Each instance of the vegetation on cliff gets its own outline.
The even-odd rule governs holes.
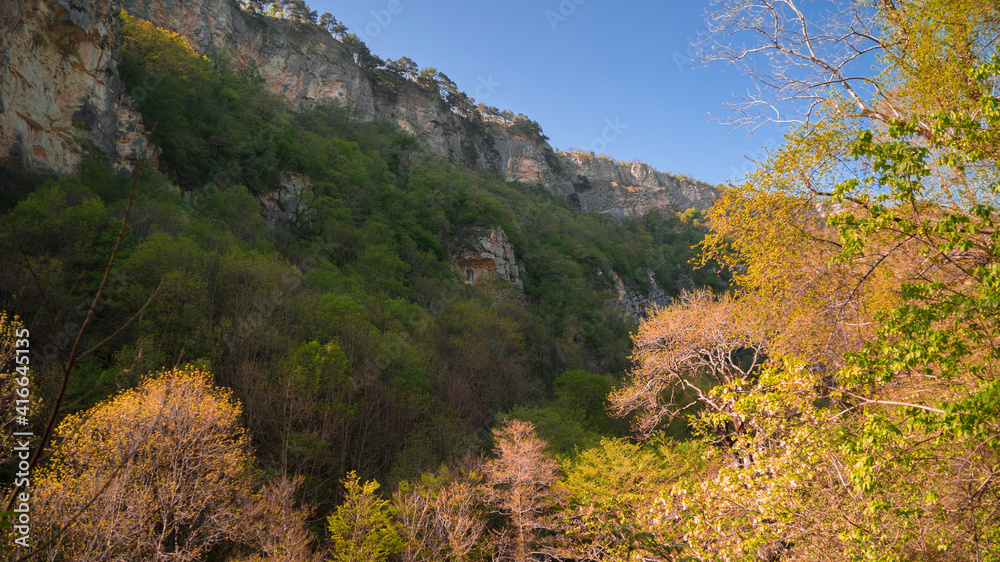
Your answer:
[[[273,514],[294,524],[302,519],[288,501],[292,491],[314,513],[331,514],[342,501],[360,501],[375,489],[360,483],[378,478],[391,492],[401,481],[486,448],[493,425],[514,408],[547,419],[550,436],[572,429],[563,450],[625,432],[603,412],[603,395],[625,370],[635,320],[618,309],[612,279],[618,275],[637,291],[647,290],[647,269],[674,295],[688,282],[725,287],[725,281],[709,269],[693,270],[688,263],[704,230],[666,214],[619,222],[579,211],[541,187],[507,182],[428,155],[415,139],[386,124],[354,124],[336,107],[289,110],[252,73],[195,53],[181,37],[122,13],[123,79],[130,90],[144,92],[137,102],[162,152],[159,172],[143,166],[133,179],[113,174],[95,153],[74,175],[56,177],[4,172],[19,187],[6,202],[1,308],[22,319],[39,350],[33,362],[33,395],[64,419],[49,443],[39,488],[49,523],[36,528],[36,545],[74,557],[138,557],[168,552],[185,559],[299,552],[310,541],[292,533],[293,544],[275,543],[282,527],[269,526],[253,536],[240,534],[254,522],[232,517],[267,517],[262,497],[278,498],[288,510]],[[472,287],[457,280],[448,256],[470,226],[501,226],[525,267],[523,291],[502,281]],[[181,437],[179,410],[157,411],[154,402],[170,402],[196,386],[204,394],[189,409],[224,408],[227,421]],[[173,463],[159,441],[207,454],[191,473],[161,475],[130,457]],[[158,489],[210,479],[220,495],[178,496],[161,510],[141,499]],[[455,475],[455,483],[432,487],[433,495],[469,493],[469,517],[480,517],[478,488]],[[145,535],[140,549],[130,531],[122,531],[123,542],[92,543],[117,508],[117,522]],[[73,364],[65,393],[57,349],[64,354],[84,324],[79,349],[95,349]],[[201,444],[176,441],[201,436],[210,444],[236,443],[216,459]],[[461,548],[454,531],[444,531],[450,550],[485,552],[476,540]],[[102,424],[119,423],[136,433],[109,434]],[[44,427],[46,409],[32,408],[32,425]],[[78,440],[94,438],[92,460]],[[102,292],[88,321],[91,299],[100,286]],[[167,518],[174,532],[150,522]],[[100,275],[112,259],[107,280]]]
[[[17,386],[11,339],[25,327],[53,350],[74,338],[87,353],[73,367],[54,438],[34,478],[40,523],[34,544],[50,558],[273,560],[1000,560],[998,327],[1000,287],[997,217],[998,92],[997,9],[972,0],[845,3],[819,26],[790,2],[765,2],[767,25],[752,2],[722,2],[711,20],[714,31],[765,37],[759,48],[707,51],[750,69],[784,69],[760,78],[786,101],[815,101],[760,169],[727,190],[707,216],[707,237],[691,213],[614,222],[575,210],[540,187],[510,183],[442,161],[388,125],[351,123],[335,107],[288,111],[249,73],[204,58],[146,22],[124,16],[126,82],[148,90],[139,106],[164,150],[161,171],[142,170],[132,182],[91,161],[70,177],[47,178],[7,172],[22,185],[4,209],[8,226],[0,291],[1,394]],[[502,226],[526,268],[523,292],[504,282],[475,286],[459,283],[448,261],[449,250],[467,227]],[[646,269],[680,297],[638,325],[622,316],[606,280],[617,274],[635,288],[647,282]],[[33,374],[39,404],[59,404],[61,372],[55,360]],[[692,273],[683,266],[698,242],[701,262],[728,268],[731,289],[707,267]],[[880,73],[864,80],[842,72],[876,52]],[[681,276],[690,276],[701,289],[680,293]]]

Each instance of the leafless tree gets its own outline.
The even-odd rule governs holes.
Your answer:
[[[405,562],[446,560],[457,561],[465,560],[477,544],[485,528],[485,521],[478,511],[477,506],[481,501],[481,494],[473,473],[466,472],[456,477],[440,476],[451,481],[438,484],[416,484],[400,487],[393,497],[401,533],[406,543],[402,555]]]
[[[620,417],[636,412],[635,428],[643,435],[649,436],[662,424],[697,408],[727,417],[729,422],[718,427],[719,438],[727,442],[732,434],[738,434],[746,430],[746,420],[732,410],[731,399],[715,391],[718,387],[739,385],[752,386],[751,375],[768,358],[765,338],[737,319],[737,305],[730,295],[716,296],[706,289],[684,294],[677,303],[662,308],[641,326],[635,338],[634,364],[629,381],[611,395],[611,412]]]
[[[874,81],[871,68],[874,57],[886,47],[889,40],[883,30],[884,12],[898,10],[895,0],[863,0],[819,3],[794,0],[717,0],[707,15],[707,32],[700,37],[698,51],[702,64],[723,62],[733,66],[750,77],[755,84],[732,107],[734,116],[721,119],[735,126],[748,126],[752,131],[767,122],[796,124],[811,121],[822,104],[832,102],[861,116],[883,121],[899,116],[891,101],[891,96]]]
[[[149,306],[162,288],[162,281],[142,306],[131,317],[108,336],[89,348],[84,347],[85,336],[93,321],[111,280],[114,266],[123,245],[129,225],[130,214],[136,201],[136,191],[142,167],[137,165],[134,171],[127,199],[120,207],[122,217],[116,238],[101,279],[83,319],[76,331],[69,349],[65,350],[58,340],[61,323],[66,322],[67,310],[72,295],[83,276],[73,285],[62,303],[53,303],[42,282],[37,265],[29,256],[16,230],[11,226],[14,241],[24,260],[25,268],[32,278],[41,297],[44,311],[48,318],[61,377],[57,393],[49,406],[49,415],[32,455],[27,472],[33,472],[45,453],[57,421],[62,414],[62,406],[73,371],[78,364],[116,338],[135,322]],[[22,487],[14,485],[6,501],[6,509],[11,509]]]
[[[536,436],[534,425],[527,421],[510,420],[493,431],[497,458],[487,462],[484,468],[485,484],[484,488],[488,502],[500,512],[509,516],[512,529],[512,541],[513,559],[518,562],[529,560],[537,543],[539,531],[544,530],[556,531],[557,524],[552,515],[553,509],[561,499],[562,493],[553,486],[559,479],[559,468],[555,460],[546,454],[547,443]]]

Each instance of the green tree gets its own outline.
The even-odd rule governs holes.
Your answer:
[[[679,444],[666,440],[656,440],[643,444],[635,444],[623,439],[603,439],[600,444],[584,451],[575,459],[564,466],[565,476],[563,484],[568,493],[569,506],[563,515],[566,520],[567,532],[573,539],[573,549],[577,555],[592,557],[603,556],[610,560],[628,560],[631,552],[639,550],[648,555],[675,555],[682,540],[684,518],[668,516],[682,502],[670,494],[675,485],[679,488],[706,477],[706,463],[701,459],[706,450],[703,444],[695,441]]]
[[[417,82],[425,88],[434,91],[438,91],[439,85],[438,70],[433,67],[427,67],[419,71],[417,78]]]
[[[339,39],[343,39],[343,38],[348,31],[348,27],[340,21],[334,21],[328,28],[333,35]]]
[[[316,11],[312,10],[304,0],[286,0],[286,18],[305,23],[317,24],[317,15]]]
[[[333,560],[337,562],[363,562],[385,560],[402,549],[402,540],[393,518],[394,508],[390,502],[379,498],[376,494],[380,484],[372,480],[362,484],[355,471],[350,471],[343,481],[346,492],[345,500],[328,519],[328,527],[333,545]]]
[[[283,473],[307,474],[314,479],[329,479],[341,470],[344,430],[354,413],[354,382],[349,375],[347,357],[336,343],[321,344],[316,340],[301,345],[278,363],[272,415],[280,421],[280,466]]]
[[[418,75],[420,70],[417,64],[409,58],[404,56],[393,61],[389,61],[389,66],[394,69],[407,79],[415,79]]]
[[[995,49],[997,9],[992,3],[918,1],[837,4],[826,17],[822,29],[792,2],[724,2],[713,20],[725,34],[752,31],[764,42],[712,51],[735,63],[751,65],[768,56],[768,68],[784,69],[763,79],[774,107],[806,96],[816,102],[804,116],[777,111],[781,118],[802,121],[786,137],[786,144],[745,183],[728,191],[722,213],[712,210],[712,225],[725,235],[712,241],[738,267],[740,324],[760,327],[770,353],[750,388],[721,384],[712,393],[755,427],[729,444],[748,462],[722,467],[715,476],[689,488],[693,515],[684,534],[690,555],[701,558],[793,557],[806,560],[836,556],[857,560],[992,559],[1000,554],[995,479],[999,459],[994,416],[998,403],[996,200],[998,126]],[[878,54],[877,72],[859,80],[852,71],[871,51]]]

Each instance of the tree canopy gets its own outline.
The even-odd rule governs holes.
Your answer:
[[[712,233],[702,245],[704,255],[732,268],[735,289],[726,322],[711,322],[711,306],[691,320],[684,305],[664,309],[639,328],[631,385],[612,397],[621,414],[639,408],[641,429],[679,410],[678,386],[699,397],[698,382],[730,360],[762,348],[764,360],[734,378],[714,380],[690,422],[716,444],[707,456],[724,463],[714,475],[670,492],[686,553],[699,559],[759,559],[948,560],[995,559],[999,554],[1000,504],[997,500],[997,329],[996,176],[997,92],[996,7],[979,3],[922,1],[835,4],[824,16],[797,2],[720,2],[710,19],[716,45],[705,57],[741,66],[761,86],[760,94],[746,99],[735,121],[757,125],[762,107],[772,118],[794,123],[783,144],[740,184],[730,186],[708,215]],[[727,441],[715,441],[711,429],[724,420],[753,420],[750,428]],[[719,326],[734,326],[737,333],[754,333],[759,345],[708,339]],[[703,339],[691,357],[705,362],[686,365],[680,343],[687,328]],[[874,73],[857,70],[871,56],[878,62]]]

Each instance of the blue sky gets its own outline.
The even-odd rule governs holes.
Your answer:
[[[329,11],[365,40],[374,54],[391,59],[408,56],[422,68],[432,66],[445,73],[462,89],[481,102],[526,115],[539,122],[552,145],[561,149],[584,148],[622,160],[637,158],[667,172],[686,175],[713,183],[723,183],[752,169],[752,159],[762,155],[761,147],[781,141],[780,129],[765,124],[752,136],[711,119],[726,114],[725,104],[750,86],[749,79],[722,65],[699,67],[692,62],[692,42],[705,28],[703,12],[708,0],[617,0],[313,0],[308,3],[319,12]]]

